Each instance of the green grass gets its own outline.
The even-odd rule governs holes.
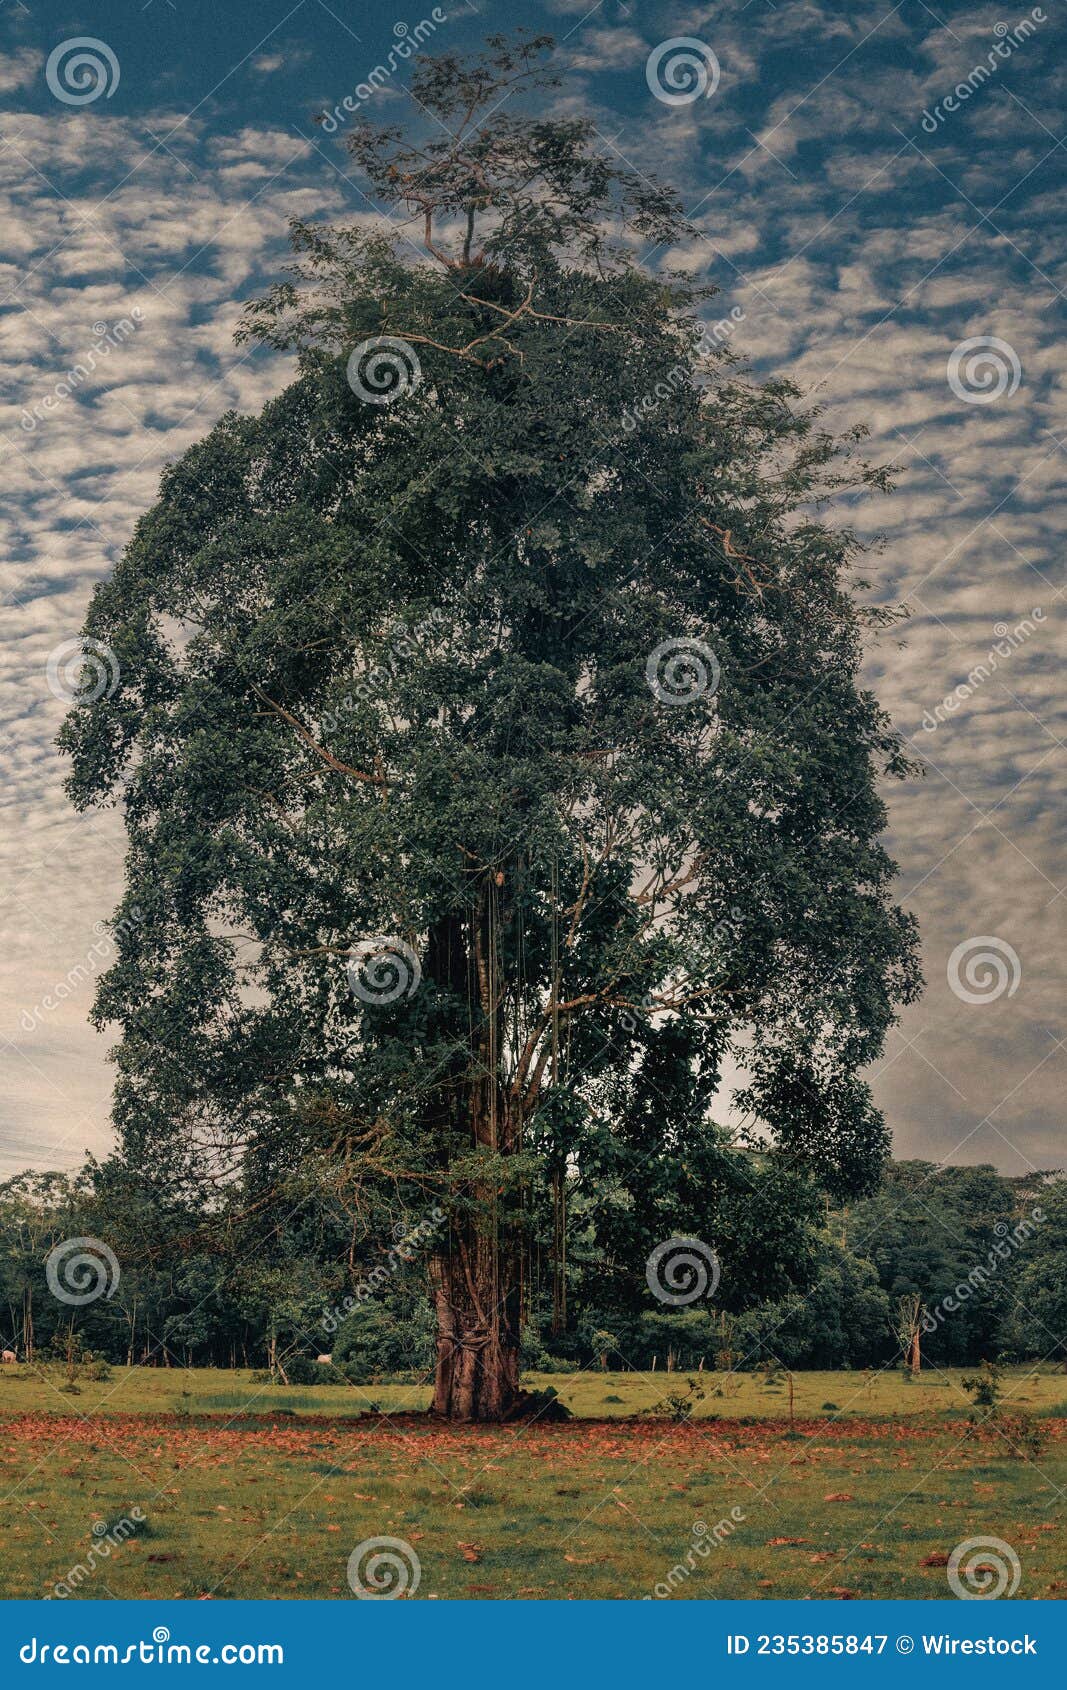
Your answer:
[[[50,1369],[46,1378],[24,1366],[0,1368],[0,1417],[19,1413],[104,1414],[276,1415],[287,1412],[297,1415],[355,1416],[380,1411],[388,1414],[420,1411],[429,1406],[430,1392],[426,1386],[374,1382],[293,1388],[254,1381],[251,1371],[171,1368],[114,1368],[106,1381],[79,1380],[77,1397],[63,1393],[63,1372]],[[576,1417],[625,1420],[655,1405],[668,1391],[685,1390],[687,1379],[695,1378],[706,1394],[694,1407],[694,1418],[782,1418],[788,1413],[788,1387],[782,1382],[769,1384],[761,1374],[593,1372],[574,1375],[526,1375],[530,1389],[552,1385]],[[832,1413],[877,1417],[967,1411],[971,1401],[960,1383],[974,1368],[927,1371],[915,1383],[894,1369],[878,1373],[808,1372],[794,1375],[794,1410],[797,1418]],[[1005,1374],[1004,1402],[1032,1413],[1067,1413],[1067,1375],[1048,1367],[1036,1374],[1024,1368]]]
[[[425,1403],[425,1390],[400,1386],[282,1388],[254,1383],[247,1374],[124,1369],[70,1397],[21,1368],[0,1373],[0,1475],[8,1501],[0,1558],[0,1596],[44,1596],[78,1564],[75,1594],[88,1597],[307,1596],[349,1598],[345,1564],[357,1543],[382,1535],[405,1540],[421,1561],[420,1597],[639,1597],[662,1588],[674,1566],[673,1599],[778,1596],[947,1596],[944,1558],[965,1538],[996,1536],[1010,1544],[1022,1564],[1019,1598],[1061,1595],[1062,1490],[1067,1486],[1067,1429],[1062,1418],[1047,1418],[1050,1443],[1034,1463],[1012,1457],[998,1440],[969,1435],[959,1373],[911,1385],[898,1375],[805,1374],[795,1377],[796,1426],[789,1435],[786,1395],[752,1374],[731,1381],[704,1374],[706,1418],[682,1427],[638,1413],[689,1377],[594,1373],[530,1382],[553,1384],[579,1417],[571,1424],[449,1429],[410,1414]],[[1018,1372],[1006,1380],[1013,1407],[1049,1416],[1066,1395],[1063,1374]],[[94,1521],[115,1524],[136,1509],[147,1517],[135,1535],[90,1559]],[[371,1399],[397,1419],[359,1416]]]

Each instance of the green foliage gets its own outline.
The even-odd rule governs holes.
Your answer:
[[[1025,1412],[1011,1413],[999,1411],[994,1418],[994,1427],[1007,1450],[1017,1459],[1034,1463],[1044,1454],[1049,1442],[1048,1428],[1033,1415]]]
[[[524,1392],[521,1405],[522,1418],[538,1422],[559,1422],[571,1419],[571,1410],[563,1403],[555,1387],[548,1386]]]
[[[267,1366],[272,1346],[291,1382],[342,1384],[427,1376],[433,1357],[432,1318],[417,1254],[378,1291],[335,1319],[357,1274],[339,1278],[335,1255],[344,1221],[313,1188],[297,1217],[268,1204],[258,1232],[247,1221],[251,1193],[236,1185],[216,1212],[181,1204],[106,1165],[90,1164],[75,1180],[25,1175],[0,1188],[0,1307],[5,1313],[2,1343],[58,1383],[81,1387],[101,1381],[131,1354],[156,1364],[262,1362],[257,1379],[284,1387],[280,1372]],[[890,1225],[866,1242],[878,1264],[840,1242],[842,1235],[864,1243],[855,1205],[820,1230],[805,1222],[806,1290],[768,1301],[758,1299],[772,1267],[746,1286],[736,1315],[709,1301],[673,1310],[648,1308],[639,1241],[630,1246],[628,1276],[586,1219],[581,1195],[573,1195],[567,1330],[552,1334],[547,1285],[531,1274],[531,1318],[524,1331],[523,1364],[529,1370],[570,1375],[603,1364],[614,1370],[664,1368],[669,1356],[680,1373],[715,1370],[717,1390],[731,1370],[745,1371],[869,1366],[871,1377],[897,1354],[889,1290],[915,1274],[923,1302],[935,1308],[943,1284],[945,1239],[993,1236],[986,1177],[961,1181],[952,1211],[941,1209],[940,1175],[932,1175],[921,1190],[932,1217],[924,1240]],[[950,1321],[960,1321],[950,1344],[972,1367],[990,1354],[1002,1367],[1007,1343],[1021,1356],[1043,1357],[1055,1345],[1036,1310],[1054,1317],[1065,1181],[1045,1181],[1038,1187],[998,1180],[1011,1206],[1010,1249],[998,1268],[997,1295],[976,1319],[964,1302],[939,1325],[944,1349]],[[115,1295],[75,1309],[56,1301],[45,1282],[44,1259],[57,1239],[99,1235],[115,1247],[122,1274]],[[917,1167],[909,1163],[890,1168],[884,1190],[896,1196]],[[535,1260],[545,1254],[551,1234],[546,1230],[534,1239]],[[19,1366],[0,1375],[7,1383],[33,1376]],[[862,1210],[887,1215],[881,1193]],[[939,1370],[920,1375],[924,1386],[941,1386]],[[23,1322],[29,1312],[34,1340],[30,1358]],[[333,1366],[317,1365],[319,1350],[333,1351]],[[789,1234],[782,1229],[775,1249],[789,1251]],[[924,1335],[924,1350],[935,1354],[936,1334]],[[797,1262],[777,1265],[785,1283]]]
[[[1042,1188],[1034,1214],[1041,1213],[1034,1233],[1021,1251],[1013,1325],[1014,1336],[1023,1353],[1055,1356],[1067,1363],[1067,1180],[1061,1179]]]
[[[707,1393],[702,1383],[697,1379],[691,1377],[686,1380],[685,1390],[675,1387],[653,1404],[642,1410],[643,1414],[658,1418],[666,1418],[676,1425],[688,1422],[692,1417],[697,1404],[703,1401]]]
[[[1000,1352],[1002,1337],[1012,1320],[1013,1286],[1034,1244],[999,1258],[995,1252],[1020,1212],[1022,1193],[990,1166],[940,1168],[926,1161],[891,1163],[880,1189],[848,1208],[839,1225],[849,1248],[869,1258],[894,1310],[904,1298],[918,1297],[927,1312],[921,1331],[922,1356],[939,1365],[957,1364]]]
[[[395,1295],[387,1300],[373,1299],[353,1309],[341,1323],[332,1341],[332,1362],[356,1383],[370,1382],[384,1375],[413,1371],[427,1372],[433,1363],[433,1327],[429,1301],[410,1289],[406,1297]]]
[[[1001,1398],[1003,1371],[997,1362],[983,1361],[981,1372],[976,1375],[962,1378],[961,1386],[970,1396],[977,1412],[975,1419],[985,1420],[999,1408]]]
[[[874,1267],[831,1241],[825,1239],[813,1282],[806,1292],[752,1309],[738,1319],[734,1343],[746,1366],[760,1365],[769,1358],[788,1365],[835,1369],[860,1366],[881,1360],[891,1339],[890,1300],[878,1284]]]

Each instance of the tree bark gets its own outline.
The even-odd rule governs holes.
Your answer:
[[[431,1294],[437,1330],[433,1414],[454,1421],[502,1421],[521,1413],[526,1398],[520,1387],[521,1251],[514,1225],[512,1194],[501,1187],[497,1169],[463,1193],[468,1212],[450,1215],[448,1234],[430,1260]],[[500,919],[496,885],[481,887],[469,924],[452,917],[432,928],[426,971],[478,1006],[480,1012],[469,1044],[458,1045],[446,1127],[458,1128],[494,1162],[517,1149],[521,1136],[520,1123],[502,1085],[497,925]]]
[[[499,1265],[494,1273],[487,1241],[480,1241],[473,1260],[464,1239],[454,1238],[455,1253],[438,1253],[430,1267],[437,1330],[433,1414],[454,1421],[504,1421],[521,1412],[525,1396],[520,1386],[517,1274],[510,1285],[500,1285]]]

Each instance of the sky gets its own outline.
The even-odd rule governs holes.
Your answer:
[[[899,466],[897,492],[848,514],[880,548],[869,563],[875,599],[910,614],[871,648],[866,675],[925,766],[925,777],[887,790],[899,899],[919,921],[927,983],[869,1075],[900,1155],[997,1166],[1012,1174],[1067,1165],[1064,1125],[1067,898],[1063,534],[1067,462],[1061,283],[1067,285],[1064,111],[1067,69],[1063,0],[1032,8],[878,0],[736,0],[709,8],[631,1],[351,5],[339,0],[98,0],[91,6],[0,0],[0,524],[0,1178],[26,1167],[69,1168],[110,1148],[108,1038],[87,1025],[94,981],[111,957],[103,923],[121,886],[122,826],[115,812],[75,815],[52,742],[66,709],[72,654],[93,585],[107,574],[157,490],[160,472],[227,410],[255,411],[289,379],[286,359],[232,342],[240,307],[281,273],[290,218],[375,222],[381,214],[343,147],[352,105],[375,121],[418,122],[403,44],[470,50],[488,33],[521,25],[555,35],[560,86],[542,96],[546,109],[589,114],[604,153],[641,177],[674,182],[698,234],[681,249],[644,255],[720,288],[708,315],[733,318],[731,345],[759,374],[789,375],[835,430],[866,422],[873,457]]]

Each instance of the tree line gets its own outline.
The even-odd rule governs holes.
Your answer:
[[[819,1369],[967,1365],[996,1360],[1065,1360],[1067,1352],[1067,1179],[1050,1173],[1010,1179],[989,1166],[941,1167],[922,1161],[891,1162],[869,1196],[836,1205],[811,1186],[780,1208],[777,1239],[770,1235],[760,1186],[774,1171],[747,1155],[749,1185],[738,1182],[732,1205],[719,1195],[719,1229],[707,1251],[716,1279],[665,1307],[646,1272],[647,1230],[603,1226],[604,1192],[571,1183],[566,1261],[560,1262],[554,1205],[547,1201],[532,1221],[520,1267],[524,1368],[558,1372],[593,1366],[737,1371],[776,1366]],[[433,1371],[436,1326],[427,1273],[441,1212],[358,1214],[311,1173],[305,1185],[259,1189],[248,1173],[212,1198],[172,1193],[113,1159],[89,1162],[76,1174],[24,1173],[0,1185],[0,1302],[4,1349],[31,1363],[76,1354],[120,1365],[252,1367],[285,1382],[372,1382],[386,1377],[425,1378]],[[917,1312],[917,1355],[906,1334],[908,1308]]]

